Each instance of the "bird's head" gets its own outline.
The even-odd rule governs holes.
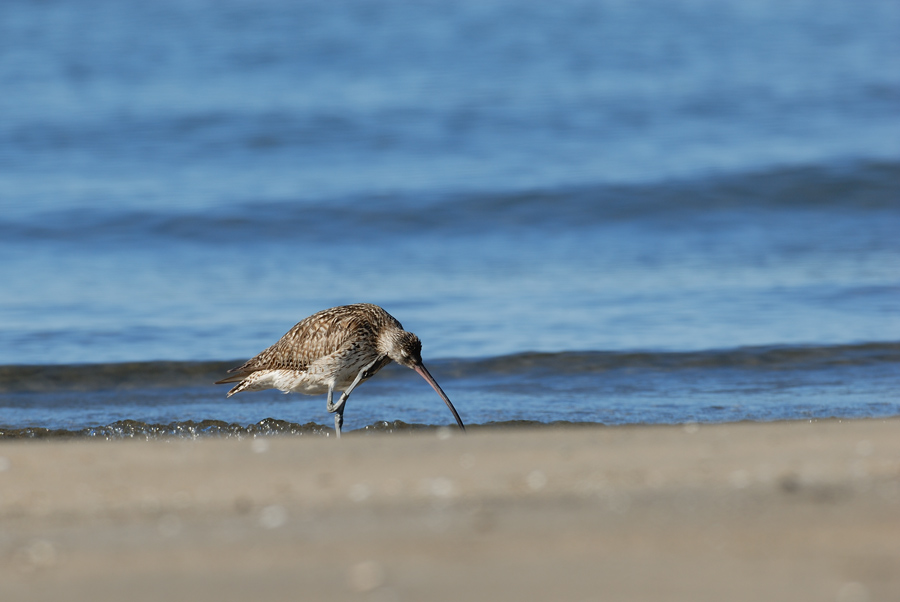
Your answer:
[[[398,329],[388,334],[384,351],[391,360],[412,369],[422,364],[421,350],[422,346],[420,339],[413,333]]]

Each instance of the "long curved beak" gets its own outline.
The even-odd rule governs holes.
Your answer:
[[[460,429],[465,432],[465,427],[457,411],[447,396],[422,363],[413,366],[414,370],[426,380],[444,401],[452,413]]]

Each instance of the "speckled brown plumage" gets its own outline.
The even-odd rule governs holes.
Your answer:
[[[242,365],[229,371],[233,374],[215,383],[239,383],[229,391],[228,396],[242,392],[275,388],[287,392],[310,394],[328,393],[327,409],[335,414],[335,428],[339,437],[344,405],[351,391],[390,362],[395,361],[416,371],[435,389],[451,410],[460,428],[464,430],[464,426],[451,402],[425,368],[421,358],[421,342],[414,334],[403,330],[402,325],[382,308],[372,304],[355,304],[323,310],[299,322],[277,342]],[[337,404],[331,403],[334,389],[344,392]]]
[[[402,325],[382,308],[371,304],[355,304],[336,307],[321,311],[306,318],[295,325],[277,342],[240,366],[229,371],[235,374],[216,383],[240,382],[257,371],[283,369],[297,371],[305,371],[314,363],[330,356],[342,357],[359,351],[371,360],[380,354],[377,348],[378,333],[389,329],[402,331]],[[229,392],[229,396],[243,390],[239,384]],[[383,365],[391,361],[387,359]]]

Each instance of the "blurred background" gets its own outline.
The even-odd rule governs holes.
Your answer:
[[[424,340],[424,358],[474,360],[532,351],[687,352],[766,346],[829,349],[900,342],[900,6],[892,0],[556,0],[460,0],[455,2],[246,0],[4,0],[0,13],[0,363],[46,365],[160,360],[187,361],[245,359],[269,345],[302,317],[334,305],[368,300],[383,306]],[[882,364],[881,396],[898,373],[898,363]]]

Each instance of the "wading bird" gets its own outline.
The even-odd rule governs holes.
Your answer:
[[[241,392],[270,389],[314,395],[327,393],[327,410],[335,415],[335,432],[340,438],[345,404],[353,389],[392,361],[415,370],[430,384],[448,406],[461,430],[465,431],[464,425],[452,403],[425,367],[421,357],[421,342],[415,334],[405,331],[397,320],[380,307],[372,304],[353,304],[320,311],[299,322],[277,342],[242,365],[227,371],[233,374],[215,383],[239,383],[228,392],[227,397]],[[336,404],[332,402],[334,390],[344,391]]]

